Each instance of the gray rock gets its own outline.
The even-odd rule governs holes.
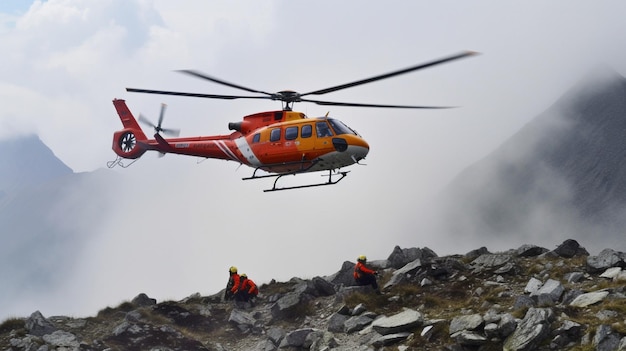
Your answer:
[[[548,251],[547,249],[534,245],[526,244],[519,247],[516,251],[516,255],[520,257],[531,257],[538,256]]]
[[[453,318],[450,323],[449,330],[450,335],[451,335],[463,330],[472,331],[477,329],[484,324],[484,318],[479,314],[473,314],[471,315],[464,315]]]
[[[346,315],[338,313],[334,313],[329,319],[328,321],[328,325],[327,330],[331,332],[344,332],[345,330],[345,323],[350,317]]]
[[[601,301],[609,295],[609,292],[605,290],[598,291],[582,294],[576,297],[570,304],[571,306],[580,307],[585,307],[597,303]]]
[[[527,308],[534,307],[536,306],[536,302],[529,296],[525,295],[521,295],[521,296],[516,297],[513,307],[516,310],[523,308]]]
[[[514,332],[518,324],[516,319],[510,314],[506,313],[501,316],[499,323],[498,321],[498,328],[499,336],[504,339]]]
[[[603,250],[596,256],[589,256],[587,259],[587,265],[588,269],[592,272],[596,272],[603,271],[609,268],[618,266],[622,267],[626,266],[626,255],[622,252],[618,252],[612,249],[607,248]]]
[[[269,340],[275,345],[278,346],[283,339],[285,337],[286,333],[282,328],[278,327],[272,327],[267,330],[266,335]]]
[[[296,309],[302,300],[302,295],[294,292],[291,292],[286,294],[280,298],[271,306],[271,313],[274,318],[279,318],[285,316],[289,314]]]
[[[582,256],[589,255],[586,249],[580,246],[578,241],[571,239],[566,240],[553,251],[556,254],[561,257],[567,258],[571,258],[575,256]]]
[[[354,268],[356,263],[348,261],[344,261],[339,271],[328,277],[326,277],[326,280],[331,283],[338,286],[351,286],[355,285],[353,274]]]
[[[131,303],[137,306],[143,307],[146,306],[151,306],[156,304],[156,299],[149,298],[145,293],[141,293],[131,300]]]
[[[545,308],[530,308],[527,312],[524,318],[519,324],[513,333],[508,337],[506,339],[503,346],[503,351],[528,351],[535,350],[539,344],[549,336],[550,329],[550,324],[554,318],[554,314],[551,309]]]
[[[25,321],[25,326],[28,331],[30,335],[41,336],[54,332],[57,328],[41,314],[41,312],[37,311],[32,313],[30,317]]]
[[[392,276],[389,280],[383,287],[383,289],[386,289],[396,285],[405,280],[407,275],[413,274],[422,267],[421,259],[416,259],[406,264],[399,269],[393,272]]]
[[[530,297],[536,299],[538,306],[545,305],[550,305],[555,302],[559,301],[560,298],[565,289],[561,283],[556,280],[550,279],[544,283],[539,290],[535,292],[530,294]],[[540,304],[538,298],[544,294],[546,299],[550,299],[551,301],[544,300]]]
[[[274,351],[278,349],[276,345],[271,341],[267,339],[266,340],[262,340],[257,343],[251,351]]]
[[[354,308],[350,313],[350,315],[355,316],[355,315],[359,315],[366,311],[367,310],[364,304],[361,303],[354,307]]]
[[[80,343],[79,342],[74,334],[61,330],[57,330],[50,334],[46,334],[41,338],[48,344],[56,348],[61,348],[77,349]]]
[[[621,337],[611,329],[611,327],[607,325],[600,325],[596,330],[595,335],[593,339],[593,345],[595,346],[595,350],[600,351],[612,351],[617,349],[620,343]]]
[[[484,254],[473,260],[470,264],[475,273],[478,273],[487,270],[494,270],[507,264],[512,260],[512,255],[506,253],[502,254]]]
[[[406,332],[402,332],[400,333],[396,333],[392,334],[382,335],[376,338],[372,343],[373,346],[377,347],[381,347],[391,345],[398,342],[402,341],[408,338],[411,334],[412,333]]]
[[[280,345],[280,348],[291,347],[302,347],[305,343],[307,336],[311,333],[317,330],[313,328],[303,328],[287,333]]]
[[[540,280],[536,278],[532,277],[527,283],[525,289],[524,287],[524,292],[531,293],[531,294],[536,292],[540,289],[543,284],[544,283]]]
[[[344,329],[347,334],[359,331],[366,327],[368,325],[375,319],[368,315],[360,315],[358,316],[354,316],[347,319],[344,324]]]
[[[243,331],[247,331],[251,329],[255,324],[255,319],[248,313],[242,310],[238,309],[233,309],[228,319],[228,322],[235,324],[239,329]]]
[[[336,294],[335,285],[324,279],[320,277],[314,277],[311,281],[317,293],[316,297],[317,296],[330,296]]]
[[[393,334],[411,330],[416,327],[422,325],[423,321],[423,316],[420,312],[409,309],[404,310],[404,311],[389,317],[384,316],[381,318],[375,320],[372,324],[373,329],[381,335]]]
[[[425,248],[421,249],[417,248],[402,249],[397,245],[387,259],[389,263],[389,267],[393,268],[398,269],[404,266],[410,262],[414,261],[418,259],[427,260],[437,257],[437,254],[429,248]]]
[[[485,247],[484,246],[480,248],[470,251],[469,252],[465,254],[465,257],[471,260],[473,260],[480,256],[484,254],[490,254],[489,250]]]
[[[462,330],[455,333],[451,335],[451,338],[455,340],[458,344],[462,345],[473,346],[485,344],[487,341],[486,337],[476,332],[466,330]]]
[[[621,267],[613,267],[606,269],[599,277],[608,279],[613,280],[621,273],[622,269]]]

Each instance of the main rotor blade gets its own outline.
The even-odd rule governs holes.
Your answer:
[[[357,81],[337,86],[301,94],[301,96],[310,95],[320,95],[352,87],[369,83],[388,78],[407,73],[417,70],[429,67],[476,54],[478,53],[471,51],[466,51],[458,54],[433,61],[404,69]]]
[[[194,93],[178,92],[170,91],[152,90],[146,89],[126,88],[126,91],[130,92],[145,93],[151,94],[170,95],[180,96],[197,97],[205,98],[222,99],[232,100],[233,99],[272,99],[272,96],[247,96],[227,95],[205,94]]]
[[[194,70],[180,70],[179,72],[188,74],[204,79],[220,84],[228,86],[234,88],[254,93],[258,93],[267,95],[271,96],[273,94],[258,90],[249,88],[222,80],[214,77],[212,77]]]
[[[336,106],[360,107],[383,108],[411,109],[441,109],[456,108],[453,106],[422,106],[400,105],[395,105],[373,104],[356,103],[342,102],[338,102],[324,101],[305,99],[301,99],[302,102],[309,102],[314,103],[319,105]]]

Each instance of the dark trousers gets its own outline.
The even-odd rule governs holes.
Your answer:
[[[376,276],[371,274],[362,274],[361,277],[360,277],[356,279],[356,283],[359,285],[371,285],[374,290],[378,290],[378,285],[376,280]]]

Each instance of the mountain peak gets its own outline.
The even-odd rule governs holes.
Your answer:
[[[16,188],[21,188],[25,186],[37,185],[56,178],[60,176],[72,173],[71,169],[55,156],[53,152],[35,135],[29,135],[10,139],[0,140],[0,164],[2,164],[2,171],[0,171],[0,191],[8,192]]]
[[[626,208],[626,164],[623,160],[626,153],[626,79],[609,67],[599,66],[587,73],[547,110],[534,118],[490,155],[460,173],[444,191],[444,201],[439,213],[445,233],[464,232],[469,240],[480,238],[506,236],[528,241],[540,241],[542,237],[553,237],[567,234],[581,240],[594,233],[598,240],[597,245],[617,244],[621,240]]]

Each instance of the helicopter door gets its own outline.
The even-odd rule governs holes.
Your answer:
[[[317,121],[316,124],[316,136],[315,149],[320,150],[332,148],[332,135],[333,137],[332,131],[326,121]]]

